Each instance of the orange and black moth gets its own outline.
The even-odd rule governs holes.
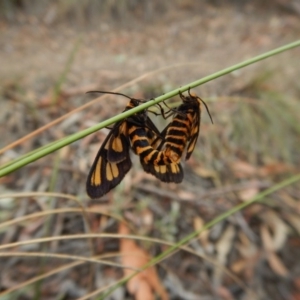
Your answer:
[[[96,156],[91,168],[87,179],[86,188],[88,195],[92,198],[97,198],[101,197],[121,182],[125,175],[130,169],[132,165],[130,157],[130,148],[132,147],[133,151],[140,156],[140,160],[144,170],[149,173],[155,176],[162,181],[167,182],[181,182],[183,178],[183,171],[180,163],[174,163],[162,155],[159,151],[155,149],[156,145],[164,143],[159,131],[148,116],[145,110],[133,115],[115,124],[104,141]],[[124,111],[131,109],[137,106],[144,101],[128,97],[130,99]],[[122,94],[116,94],[120,95],[127,96]]]
[[[146,110],[137,113],[115,124],[108,135],[100,148],[89,173],[86,186],[88,195],[92,198],[98,198],[102,196],[119,184],[131,167],[130,148],[140,157],[140,162],[145,172],[149,173],[164,182],[169,182],[180,183],[183,179],[183,171],[180,161],[183,154],[186,148],[186,154],[185,159],[188,160],[193,152],[199,135],[201,116],[201,104],[202,102],[205,106],[212,121],[211,115],[204,101],[198,96],[189,92],[187,97],[179,93],[183,103],[171,113],[175,112],[175,116],[168,126],[160,133],[154,124],[148,116]],[[132,98],[120,93],[102,92],[103,93],[115,94],[124,96],[130,99],[124,111],[131,109],[139,105],[143,100]]]
[[[204,104],[211,119],[212,120],[211,116],[207,107],[204,101],[194,93],[190,93],[190,89],[188,92],[188,96],[184,96],[180,91],[179,94],[182,100],[182,104],[176,109],[175,115],[173,119],[166,129],[164,148],[165,155],[173,162],[179,162],[186,148],[186,153],[185,160],[188,160],[195,148],[196,143],[199,135],[200,130],[201,114],[201,104]]]

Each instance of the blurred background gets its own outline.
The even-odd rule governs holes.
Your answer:
[[[166,242],[176,242],[223,212],[283,180],[299,173],[300,49],[296,48],[214,80],[192,90],[206,101],[215,124],[210,123],[207,113],[203,110],[201,128],[197,146],[190,160],[184,163],[185,180],[179,185],[162,183],[142,171],[137,158],[132,154],[133,167],[120,185],[98,201],[91,201],[85,193],[86,176],[100,146],[109,130],[104,129],[18,170],[0,179],[0,245],[8,246],[0,249],[0,299],[90,299],[89,294],[122,278],[123,268],[59,258],[40,258],[37,253],[65,254],[89,257],[112,253],[122,256],[122,251],[136,249],[152,257],[167,249],[166,245],[146,241],[125,245],[119,238],[73,239],[17,246],[12,243],[40,238],[77,234],[104,233],[124,233],[117,219],[127,220],[132,234],[158,238]],[[2,165],[30,151],[98,123],[123,111],[128,99],[112,96],[87,104],[98,96],[86,92],[92,90],[118,90],[126,95],[145,99],[157,96],[252,57],[299,39],[300,33],[300,0],[213,0],[136,1],[94,0],[71,1],[65,0],[0,0],[0,161]],[[215,226],[190,245],[195,254],[180,251],[158,265],[145,280],[150,287],[149,295],[157,294],[162,299],[300,299],[300,262],[299,258],[300,208],[299,184],[294,184],[267,197],[258,203]],[[121,286],[110,299],[146,299],[146,295],[134,296],[130,286]],[[167,123],[160,116],[153,119],[161,129]],[[129,260],[111,258],[114,262],[130,266]],[[77,201],[90,210],[83,214]],[[40,128],[36,135],[18,140]],[[13,256],[11,249],[22,254]],[[178,102],[179,96],[167,103]],[[51,193],[62,193],[55,198]],[[52,124],[59,117],[62,121]],[[34,257],[25,257],[32,252]]]

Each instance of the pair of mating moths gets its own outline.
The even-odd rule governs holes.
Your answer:
[[[163,182],[169,182],[180,183],[183,179],[183,171],[180,161],[186,147],[187,147],[185,159],[189,159],[195,147],[198,137],[200,128],[201,108],[201,102],[205,104],[197,95],[191,94],[188,90],[188,96],[184,96],[181,92],[179,94],[182,100],[182,104],[178,107],[169,111],[170,113],[175,115],[173,119],[161,133],[148,116],[146,110],[136,113],[121,121],[116,123],[107,136],[97,154],[88,176],[86,186],[87,194],[92,198],[97,198],[101,197],[119,184],[131,167],[132,163],[130,157],[130,147],[140,158],[140,162],[145,172],[150,173]],[[132,98],[119,93],[105,92],[100,93],[116,94],[124,96],[130,99],[124,111],[129,110],[139,105],[143,100]],[[166,115],[160,106],[163,117]]]

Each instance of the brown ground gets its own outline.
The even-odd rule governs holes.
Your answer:
[[[205,3],[195,4],[191,1],[183,1],[182,5],[150,17],[149,21],[143,22],[139,14],[128,15],[119,21],[103,17],[83,24],[79,20],[51,21],[49,16],[37,17],[19,14],[15,25],[3,20],[0,24],[0,71],[1,105],[0,120],[1,148],[95,97],[84,95],[89,89],[111,90],[143,74],[163,67],[188,63],[151,76],[123,91],[127,94],[143,98],[156,96],[247,59],[298,39],[300,32],[300,19],[296,10],[290,10],[285,6],[267,4],[263,6],[250,1],[239,4],[214,5]],[[99,132],[65,148],[59,155],[53,154],[1,179],[0,193],[34,191],[52,191],[75,195],[89,207],[120,213],[138,229],[137,234],[175,242],[224,211],[284,178],[281,172],[287,170],[286,164],[270,153],[267,158],[253,160],[254,153],[244,153],[239,144],[230,145],[230,125],[224,129],[222,125],[235,116],[236,107],[220,102],[222,96],[242,96],[251,100],[261,99],[256,87],[283,95],[290,99],[299,99],[300,49],[297,48],[213,81],[194,90],[204,98],[217,98],[217,102],[209,105],[216,125],[213,129],[206,115],[198,144],[199,150],[185,166],[185,179],[181,186],[162,184],[144,174],[138,167],[138,161],[134,159],[134,168],[124,181],[125,185],[103,198],[111,202],[91,202],[85,194],[85,178],[103,135]],[[300,299],[299,234],[299,190],[291,188],[288,192],[272,197],[272,205],[258,205],[221,223],[192,247],[196,251],[203,252],[219,265],[223,265],[241,279],[254,294],[250,295],[243,286],[207,261],[182,251],[162,263],[159,274],[161,284],[165,286],[171,299]],[[121,278],[121,269],[84,264],[55,275],[42,281],[40,299],[75,299]],[[126,101],[121,98],[110,98],[109,103],[105,100],[57,125],[15,148],[4,153],[0,159],[1,163],[67,135],[84,129],[122,110]],[[45,227],[45,218],[31,220],[24,225],[10,225],[0,235],[1,244],[42,237],[86,232],[80,213],[66,213],[52,216]],[[21,258],[0,259],[0,294],[22,282],[68,262],[54,259],[42,262],[37,258]],[[12,205],[12,200],[0,202],[2,222],[38,211],[73,206],[72,201],[60,199],[56,202],[31,195]],[[88,256],[89,246],[85,239],[56,242],[24,248],[15,247],[16,251],[42,251]],[[100,214],[88,214],[91,232],[117,232],[117,223],[114,218],[100,217]],[[99,239],[93,246],[93,253],[97,255],[120,250],[116,239]],[[224,138],[219,144],[225,152],[212,152],[208,142],[211,133]],[[153,256],[163,251],[166,247],[144,243],[143,247]],[[21,290],[20,295],[10,299],[33,299],[34,290]],[[63,82],[54,106],[51,94]],[[130,299],[122,296],[126,289],[121,289],[119,299]],[[67,67],[66,78],[60,79]],[[73,52],[74,58],[68,66]]]

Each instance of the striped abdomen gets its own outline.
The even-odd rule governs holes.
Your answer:
[[[135,153],[140,156],[141,161],[142,161],[146,164],[152,164],[156,166],[168,165],[174,162],[166,155],[165,151],[159,151],[155,149],[151,143],[151,140],[147,133],[146,129],[142,127],[133,126],[129,126],[128,133],[132,148]]]
[[[191,136],[194,119],[194,113],[192,109],[188,109],[187,111],[181,111],[174,118],[167,130],[165,140],[166,140],[165,145],[165,152],[166,156],[170,158],[174,162],[179,162],[189,140]]]

